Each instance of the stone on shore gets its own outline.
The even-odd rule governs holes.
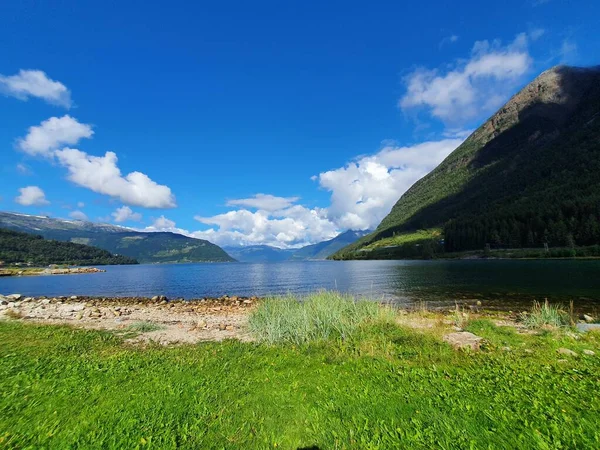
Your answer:
[[[600,331],[600,324],[596,323],[578,323],[576,326],[577,330],[581,332],[596,331]]]
[[[443,337],[443,340],[451,345],[456,349],[469,349],[474,351],[479,350],[483,338],[469,332],[463,331],[448,334]]]
[[[557,351],[559,354],[568,356],[577,357],[578,355],[577,353],[569,349],[565,348],[559,348]]]

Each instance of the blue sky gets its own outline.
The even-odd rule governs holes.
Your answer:
[[[225,245],[270,244],[285,248],[330,238],[341,230],[374,228],[398,198],[415,181],[434,167],[475,128],[522,86],[544,70],[556,64],[598,65],[600,3],[591,1],[537,0],[482,2],[274,2],[103,2],[6,0],[0,4],[0,148],[0,210],[111,222],[140,229],[177,231]]]

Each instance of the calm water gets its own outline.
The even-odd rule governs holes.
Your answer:
[[[0,278],[0,293],[7,294],[16,292],[26,295],[48,295],[141,296],[166,295],[171,298],[182,297],[187,299],[221,295],[260,296],[289,293],[304,294],[320,289],[331,289],[403,303],[426,300],[432,306],[441,304],[485,300],[489,306],[509,307],[515,304],[529,304],[534,299],[575,300],[577,306],[593,304],[600,306],[600,261],[561,261],[457,260],[453,261],[358,261],[338,262],[332,261],[253,264],[239,263],[120,266],[106,266],[107,273],[75,275]]]

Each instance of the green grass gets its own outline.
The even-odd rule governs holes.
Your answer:
[[[152,322],[140,321],[141,322],[136,322],[132,324],[127,327],[127,331],[140,333],[157,331],[165,328],[158,324]]]
[[[560,363],[556,348],[567,347],[579,353],[585,348],[600,352],[600,334],[588,333],[576,340],[558,330],[534,334],[518,334],[514,329],[496,326],[488,320],[473,319],[466,328],[487,339],[483,352],[470,354],[455,351],[433,335],[407,330],[385,321],[363,322],[344,340],[335,337],[303,345],[286,344],[269,345],[231,341],[166,348],[154,344],[143,348],[125,344],[122,338],[108,332],[77,330],[66,327],[34,325],[16,321],[0,321],[0,448],[165,449],[279,448],[292,449],[315,446],[322,449],[453,448],[600,448],[600,357],[582,356]],[[502,346],[510,346],[513,351],[501,351]]]
[[[383,247],[392,246],[398,246],[406,244],[415,244],[434,239],[442,239],[441,229],[437,228],[431,228],[433,229],[419,230],[412,232],[406,232],[398,233],[392,237],[380,239],[364,247],[365,250],[370,250]]]
[[[348,339],[363,324],[379,321],[393,320],[392,312],[386,308],[380,307],[376,302],[368,301],[358,301],[350,296],[334,292],[323,291],[309,296],[303,299],[297,299],[291,296],[280,298],[274,298],[263,300],[250,316],[249,323],[250,330],[259,341],[272,344],[281,343],[304,344],[310,342],[331,339]]]
[[[568,313],[559,305],[552,305],[547,300],[543,303],[535,302],[530,312],[522,314],[522,320],[525,326],[532,328],[539,328],[545,325],[548,325],[558,327],[570,325],[571,319]]]

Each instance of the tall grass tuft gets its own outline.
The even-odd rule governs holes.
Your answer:
[[[393,310],[389,307],[380,306],[377,302],[356,300],[354,297],[336,292],[322,291],[301,299],[290,296],[278,298],[272,298],[262,301],[249,317],[249,328],[259,341],[270,343],[288,343],[299,344],[336,338],[347,339],[363,324],[381,321],[391,321],[393,317]]]
[[[524,313],[521,317],[524,325],[530,328],[539,328],[545,325],[549,325],[558,327],[570,325],[571,319],[568,313],[559,305],[551,305],[546,299],[545,302],[541,304],[535,300],[531,311],[528,313]]]

